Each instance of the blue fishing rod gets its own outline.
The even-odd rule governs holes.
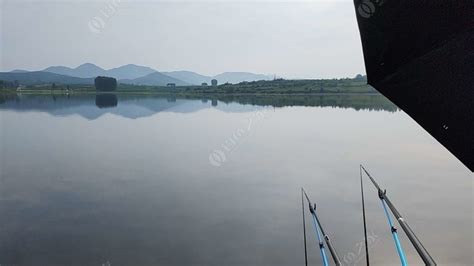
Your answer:
[[[384,189],[383,191],[379,188],[377,183],[378,195],[384,210],[384,212],[387,218],[388,224],[390,228],[393,239],[394,240],[396,249],[400,259],[401,263],[402,266],[406,266],[408,265],[406,259],[406,257],[400,242],[397,231],[396,227],[393,224],[385,202],[385,196],[386,192]],[[359,169],[363,169],[362,164]],[[365,216],[364,218],[364,228],[365,226]],[[361,191],[363,188],[361,184],[361,186]],[[361,181],[362,183],[362,178]],[[367,243],[366,246],[367,248]]]
[[[419,255],[426,265],[435,265],[437,264],[422,244],[408,224],[401,215],[392,203],[386,194],[386,190],[382,190],[377,183],[364,167],[361,164],[360,167],[364,171],[378,191],[378,195],[381,201],[391,230],[402,265],[407,265],[406,258],[402,248],[399,240],[397,231],[393,224],[388,211],[387,206],[395,217],[412,244],[417,251]]]
[[[310,200],[307,194],[303,188],[301,188],[302,192],[306,198],[308,202],[310,212],[312,216],[315,233],[317,236],[319,242],[319,246],[322,259],[323,263],[325,266],[329,265],[325,250],[325,247],[323,242],[321,239],[321,234],[324,239],[334,261],[336,266],[340,266],[341,264],[339,257],[336,251],[333,246],[331,241],[328,235],[325,233],[323,228],[316,213],[316,204],[313,205]]]
[[[385,199],[386,190],[382,191],[377,185],[379,199],[380,199],[386,216],[395,244],[397,252],[399,256],[402,266],[407,266],[406,256],[405,255],[399,239],[396,227],[393,225],[392,220],[386,206]],[[365,243],[366,253],[367,265],[369,265],[369,260],[367,240],[366,221],[365,216],[364,195],[363,190],[362,175],[362,171],[363,167],[360,164],[360,172],[361,192],[362,196],[363,216],[364,227]]]
[[[315,210],[316,206],[312,207],[310,202],[308,202],[309,206],[309,208],[312,218],[313,223],[313,227],[319,243],[319,246],[322,262],[324,266],[329,266],[324,246],[324,244],[321,239],[321,235],[319,227],[315,218]],[[302,187],[301,189],[302,204],[303,220],[304,244],[305,252],[305,265],[307,266],[308,264],[307,255],[306,234],[305,218],[304,213],[304,198],[303,200],[304,191]]]
[[[388,224],[390,228],[395,244],[401,263],[402,266],[407,266],[408,264],[406,260],[406,256],[405,255],[399,239],[396,227],[393,224],[389,213],[386,206],[385,199],[384,199],[386,191],[384,190],[383,192],[379,190],[378,193],[380,199],[386,216],[387,218]]]
[[[321,240],[321,236],[320,229],[318,225],[315,217],[317,217],[316,214],[316,205],[313,206],[315,207],[311,207],[311,205],[309,205],[309,208],[312,215],[313,225],[319,243],[319,247],[323,264],[324,266],[328,266],[329,264],[327,258],[323,241]]]

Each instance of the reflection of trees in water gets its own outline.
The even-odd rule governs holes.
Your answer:
[[[107,108],[116,107],[118,103],[118,99],[116,95],[114,94],[106,93],[108,94],[97,94],[95,100],[96,106],[100,108]]]
[[[242,104],[247,104],[278,107],[293,106],[303,106],[328,107],[351,108],[357,110],[377,110],[393,112],[398,110],[398,107],[383,96],[379,94],[347,94],[333,95],[335,94],[326,95],[322,94],[322,95],[252,95],[227,95],[219,96],[217,100],[227,103],[236,102]]]
[[[1,93],[0,91],[0,104],[1,104],[12,101],[19,101],[19,95],[17,94],[5,93]]]
[[[174,102],[180,99],[196,100],[205,103],[211,102],[211,105],[216,106],[218,102],[248,104],[260,106],[271,106],[275,107],[294,106],[335,107],[344,108],[351,108],[357,110],[376,110],[393,112],[399,110],[396,106],[383,96],[379,94],[331,94],[285,95],[231,95],[219,94],[201,95],[173,96],[134,94],[114,94],[110,93],[92,94],[71,94],[67,95],[63,94],[54,95],[46,94],[41,95],[15,94],[6,94],[0,93],[0,108],[5,108],[22,109],[26,110],[31,109],[44,110],[70,107],[82,105],[85,103],[94,103],[95,98],[95,105],[100,108],[114,107],[118,105],[118,97],[121,101],[139,105],[145,102],[141,100],[161,100],[165,99],[169,102]]]

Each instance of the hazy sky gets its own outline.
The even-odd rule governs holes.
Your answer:
[[[245,71],[277,75],[288,78],[351,77],[358,73],[365,73],[361,47],[352,0],[292,2],[258,1],[134,1],[116,0],[94,1],[1,1],[0,39],[0,71],[16,69],[39,70],[52,65],[62,65],[74,67],[89,61],[107,69],[130,63],[149,66],[161,71],[180,70],[189,70],[208,75],[212,75],[227,71]]]

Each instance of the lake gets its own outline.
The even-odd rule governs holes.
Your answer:
[[[361,162],[378,181],[437,262],[446,265],[474,265],[473,174],[405,113],[380,95],[276,96],[232,96],[189,98],[107,94],[103,95],[16,95],[0,97],[0,265],[304,265],[304,255],[300,188],[304,187],[313,201],[318,204],[318,215],[344,263],[365,265],[359,172]],[[377,192],[365,178],[366,209],[371,262],[375,265],[399,265],[399,261]],[[321,265],[319,252],[307,211],[309,265]],[[423,264],[400,228],[401,241],[411,265]]]

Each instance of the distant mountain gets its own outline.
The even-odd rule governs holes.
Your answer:
[[[182,86],[191,85],[188,83],[183,81],[163,74],[159,72],[153,72],[153,73],[146,75],[146,76],[134,79],[125,79],[119,80],[119,83],[129,84],[140,85],[161,86],[165,86],[169,83],[175,83],[176,86]]]
[[[208,76],[205,76],[194,72],[188,71],[175,71],[171,72],[160,72],[166,75],[183,81],[190,84],[195,85],[201,85],[202,83],[206,83],[210,84],[212,77]]]
[[[131,64],[126,65],[115,68],[108,70],[106,70],[95,65],[90,63],[85,63],[75,68],[71,68],[63,66],[56,66],[48,67],[42,71],[48,72],[75,77],[88,78],[100,76],[108,76],[113,77],[117,79],[133,79],[145,76],[157,71],[148,67]]]
[[[245,81],[254,81],[265,80],[269,80],[274,79],[270,76],[261,74],[257,74],[246,72],[224,72],[224,73],[214,76],[213,78],[217,80],[219,84],[228,83],[236,84]]]
[[[99,76],[103,76],[107,74],[107,71],[93,64],[89,63],[85,63],[75,68],[71,68],[62,66],[55,66],[49,67],[43,70],[43,72],[47,72],[70,76],[73,77],[86,78],[90,78]]]
[[[129,64],[107,70],[95,65],[91,63],[86,63],[74,68],[59,66],[51,66],[39,72],[48,72],[66,76],[82,78],[94,78],[98,76],[105,76],[114,77],[122,83],[161,86],[165,83],[175,83],[179,86],[188,85],[200,85],[204,83],[210,84],[212,79],[217,79],[219,84],[230,83],[234,84],[247,81],[272,80],[271,76],[246,72],[226,72],[213,77],[203,75],[190,71],[181,71],[159,72],[149,67]],[[20,70],[15,70],[9,73],[25,73],[28,71]],[[155,73],[160,73],[160,75]]]
[[[70,75],[73,71],[73,69],[68,67],[60,66],[52,66],[47,68],[41,71],[45,72],[52,73],[63,75]]]
[[[133,64],[130,64],[122,66],[115,68],[108,70],[106,75],[120,80],[121,79],[134,79],[148,75],[157,71],[149,67],[135,65]]]
[[[215,77],[201,75],[197,73],[189,71],[174,71],[172,72],[160,72],[166,75],[186,82],[195,85],[199,85],[205,82],[206,83],[210,84],[211,80],[214,79],[218,80],[218,83],[221,84],[226,83],[226,82],[235,84],[246,81],[270,80],[274,78],[267,75],[250,73],[248,72],[227,72],[214,76]]]
[[[107,71],[93,64],[89,63],[85,63],[75,68],[73,73],[70,74],[70,76],[77,77],[85,78],[89,78],[93,77],[94,78],[98,76],[105,76],[107,75]]]
[[[36,71],[32,72],[22,72],[18,73],[6,72],[0,72],[0,80],[13,81],[17,80],[20,84],[25,85],[45,84],[49,83],[66,84],[93,84],[94,82],[93,78],[82,78],[74,77],[52,73],[40,71]]]
[[[12,73],[26,73],[30,71],[20,69],[16,69],[9,72]]]

